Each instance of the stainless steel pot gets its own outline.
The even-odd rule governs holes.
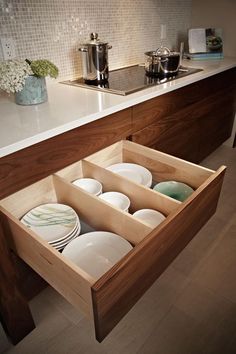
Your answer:
[[[180,66],[180,53],[171,51],[166,47],[161,47],[154,51],[146,52],[145,54],[146,58],[145,63],[145,68],[146,74],[149,76],[160,77],[168,77],[177,74]]]
[[[98,33],[91,33],[89,42],[82,45],[79,49],[82,55],[83,77],[86,83],[91,84],[96,84],[103,83],[107,82],[109,76],[108,59],[108,50],[112,48],[107,42],[102,42],[98,37]]]

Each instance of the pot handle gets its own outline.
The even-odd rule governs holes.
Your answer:
[[[112,46],[110,45],[107,46],[108,49],[112,49]]]
[[[82,52],[88,52],[88,49],[84,47],[80,47],[78,50]]]

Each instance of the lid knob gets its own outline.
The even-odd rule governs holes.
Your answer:
[[[98,33],[92,32],[94,33],[90,33],[90,39],[93,40],[97,40],[98,38]]]
[[[158,48],[155,53],[157,55],[169,55],[170,53],[170,49],[166,47],[161,46],[161,47]]]

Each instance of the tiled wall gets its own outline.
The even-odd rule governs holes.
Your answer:
[[[80,54],[78,50],[79,44],[88,39],[90,32],[98,32],[100,38],[108,41],[113,47],[109,52],[110,69],[137,63],[144,61],[144,52],[156,49],[160,44],[160,24],[167,24],[167,39],[162,43],[177,50],[179,41],[184,38],[190,25],[191,7],[191,0],[71,0],[0,0],[0,37],[12,37],[15,40],[18,58],[45,58],[54,62],[60,68],[60,78],[75,77],[82,74]],[[0,50],[0,59],[2,59],[2,54]]]

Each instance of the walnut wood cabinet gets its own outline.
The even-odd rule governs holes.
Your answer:
[[[132,133],[131,109],[127,109],[120,112],[113,114],[94,122],[90,123],[34,145],[4,157],[0,159],[0,199],[1,199],[27,186],[92,153],[121,139],[124,139]],[[30,313],[27,301],[40,291],[46,285],[45,281],[18,257],[16,253],[10,251],[9,238],[6,236],[8,229],[0,213],[0,222],[4,227],[4,234],[0,226],[0,248],[1,252],[0,263],[0,318],[6,332],[14,344],[20,340],[34,328],[34,323]]]
[[[213,151],[227,139],[231,134],[235,112],[236,69],[235,68],[209,78],[200,81],[180,89],[137,105],[133,107],[133,133],[131,139],[132,141],[166,152],[193,162],[199,162]]]
[[[234,92],[235,68],[158,97],[70,131],[4,157],[0,161],[0,200],[43,179],[101,149],[122,139],[128,139],[133,141],[190,161],[198,162],[230,136],[235,108],[234,103]],[[139,262],[149,259],[145,254],[152,253],[152,246],[146,246],[147,240],[140,242],[132,256],[127,258],[126,265],[120,264],[115,270],[92,285],[85,282],[86,294],[92,290],[92,297],[87,312],[91,313],[92,305],[97,337],[100,341],[130,308],[215,211],[224,173],[224,168],[216,172],[206,170],[204,180],[199,181],[195,187],[199,188],[193,199],[171,217],[169,222],[158,233],[160,237],[156,238],[156,232],[151,232],[149,239],[156,248],[163,239],[165,252],[159,254],[159,258],[150,260],[142,276],[132,279],[127,287],[122,290],[121,284],[127,274],[131,274]],[[20,243],[19,250],[9,251],[16,248],[11,245],[12,233],[9,224],[13,229],[13,240],[21,242],[14,230],[18,228],[15,217],[6,213],[0,213],[0,248],[1,252],[0,265],[0,316],[4,327],[15,344],[35,326],[26,301],[46,284],[31,268],[38,269],[33,260],[29,261]],[[181,222],[182,216],[189,213],[202,221],[195,227]],[[152,168],[154,160],[145,154],[141,160],[147,167]],[[178,230],[178,239],[165,239],[173,227]],[[114,285],[120,289],[120,294],[110,302],[105,300],[114,292]],[[134,157],[131,150],[128,155],[130,160],[138,162]],[[51,262],[51,250],[45,250],[48,258]],[[188,178],[194,176],[195,169],[190,166],[191,173]],[[47,281],[54,281],[51,275],[43,278]],[[54,178],[55,185],[60,186],[60,181]],[[158,261],[158,271],[153,272]],[[21,259],[25,260],[31,267],[23,263]],[[203,189],[207,191],[204,197]],[[204,211],[208,205],[207,213]],[[198,210],[196,216],[194,210]],[[195,207],[200,205],[204,208]],[[110,281],[110,276],[114,281]]]

